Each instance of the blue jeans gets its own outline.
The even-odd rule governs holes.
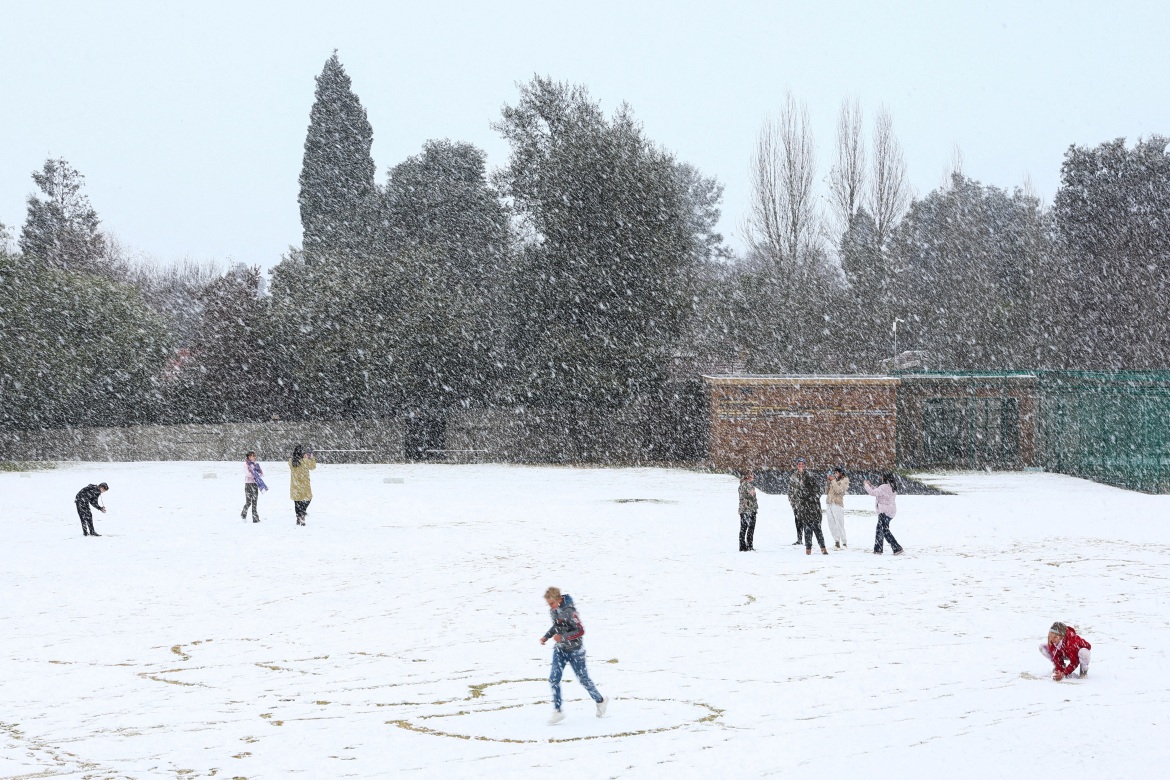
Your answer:
[[[565,652],[559,646],[554,648],[550,675],[549,680],[552,688],[554,709],[560,710],[562,705],[561,680],[563,671],[566,664],[570,665],[577,676],[578,680],[595,702],[600,702],[603,698],[589,677],[586,667],[586,653],[584,648],[571,652]]]

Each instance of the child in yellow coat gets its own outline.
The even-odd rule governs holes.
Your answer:
[[[300,445],[296,445],[293,451],[292,458],[289,462],[290,470],[290,495],[294,503],[297,526],[306,526],[307,509],[312,499],[311,481],[309,472],[316,468],[316,463],[312,452],[305,453]]]

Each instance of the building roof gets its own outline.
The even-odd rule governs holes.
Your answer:
[[[748,374],[733,374],[731,375],[703,375],[702,379],[708,382],[724,384],[878,384],[882,385],[894,384],[899,381],[897,377],[881,375],[770,375]]]

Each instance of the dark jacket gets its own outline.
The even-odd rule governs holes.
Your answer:
[[[754,482],[746,479],[741,479],[739,486],[739,513],[743,514],[750,513],[754,513],[758,511],[758,505],[756,495],[756,490]]]
[[[75,503],[79,506],[91,505],[95,508],[101,508],[98,500],[101,495],[101,490],[99,486],[91,484],[79,491],[75,498]]]
[[[817,482],[806,470],[803,474],[799,471],[795,471],[788,481],[788,499],[793,509],[795,516],[802,521],[814,518],[819,521],[821,514],[820,500],[821,490]]]
[[[553,624],[544,636],[547,639],[559,634],[561,639],[557,644],[558,648],[565,652],[576,652],[583,647],[584,628],[577,613],[571,597],[567,594],[562,594],[562,600],[560,606],[556,608],[550,608],[550,614]]]

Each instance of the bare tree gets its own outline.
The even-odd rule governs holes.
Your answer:
[[[0,255],[7,254],[13,254],[18,250],[18,246],[7,226],[0,222]]]
[[[883,247],[890,233],[907,209],[910,198],[909,186],[906,179],[906,167],[901,147],[893,132],[892,121],[888,110],[883,107],[879,111],[875,121],[873,137],[873,173],[869,198],[870,209],[875,222],[878,246]]]
[[[1026,198],[1035,202],[1037,209],[1043,209],[1044,205],[1043,199],[1040,194],[1030,174],[1025,173],[1021,187],[1022,195]]]
[[[224,268],[214,260],[200,261],[187,257],[170,264],[163,264],[144,254],[132,255],[117,241],[114,246],[119,249],[116,261],[123,280],[139,288],[147,304],[165,317],[181,346],[186,346],[193,336],[205,305],[204,293],[213,283],[224,275]]]
[[[813,193],[816,170],[815,149],[807,108],[789,93],[778,118],[766,120],[759,136],[752,171],[753,200],[747,226],[750,241],[755,249],[779,265],[794,269],[808,253],[819,244],[821,236],[820,216],[817,211]]]
[[[860,206],[864,191],[866,156],[864,142],[862,138],[863,117],[860,100],[853,98],[842,101],[837,128],[837,158],[830,174],[830,184],[831,200],[841,233],[848,230],[851,221]]]
[[[949,190],[954,186],[956,177],[962,177],[964,173],[965,161],[963,153],[959,145],[955,144],[952,149],[952,153],[944,172],[940,186],[944,190]]]

